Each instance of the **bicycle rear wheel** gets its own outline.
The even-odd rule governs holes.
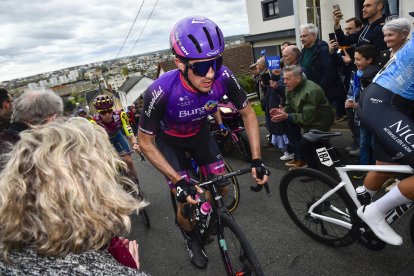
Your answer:
[[[227,209],[231,212],[235,211],[237,209],[240,199],[240,189],[238,180],[236,176],[234,176],[229,179],[231,183],[227,186],[227,192],[223,197],[224,204]],[[233,171],[232,167],[227,163],[224,160],[225,168],[225,173],[229,173]]]
[[[302,231],[315,240],[324,244],[335,247],[340,247],[352,244],[355,240],[352,234],[352,230],[317,218],[313,218],[308,212],[309,208],[327,192],[337,186],[338,183],[328,176],[318,171],[310,169],[296,169],[290,171],[283,176],[280,186],[280,193],[282,202],[285,209],[292,220]],[[355,221],[355,214],[356,206],[346,192],[341,188],[322,203],[314,209],[314,213],[345,221],[353,224]]]
[[[235,222],[232,217],[225,213],[220,213],[220,226],[218,240],[220,250],[225,268],[228,275],[265,275],[256,256],[249,242],[239,227]]]

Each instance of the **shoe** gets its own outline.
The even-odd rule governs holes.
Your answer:
[[[380,212],[374,203],[368,205],[358,208],[357,213],[360,218],[368,225],[378,238],[382,240],[387,243],[394,245],[402,245],[402,237],[395,232],[385,220],[385,215]]]
[[[297,160],[297,163],[290,167],[289,170],[300,168],[304,168],[308,167],[307,162],[302,160]]]
[[[353,179],[360,179],[364,178],[367,174],[367,172],[360,172],[352,176]]]
[[[195,267],[202,269],[206,268],[208,260],[203,248],[202,244],[200,240],[195,234],[196,233],[192,233],[191,232],[189,236],[187,232],[185,240],[188,254],[191,262]]]
[[[286,162],[285,163],[286,166],[294,166],[296,164],[298,160],[294,160],[293,158],[293,160]]]
[[[360,149],[358,148],[354,150],[351,150],[348,152],[350,156],[359,156],[360,154]]]
[[[283,153],[285,154],[279,158],[281,159],[279,160],[285,161],[294,159],[294,154],[292,153],[288,153],[287,151]]]

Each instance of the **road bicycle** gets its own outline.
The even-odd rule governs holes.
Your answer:
[[[302,231],[315,240],[329,246],[338,247],[350,245],[356,240],[364,246],[373,250],[382,250],[385,246],[385,242],[376,237],[372,231],[358,216],[356,212],[361,205],[359,201],[354,187],[349,177],[348,173],[352,171],[366,172],[371,171],[392,172],[408,176],[414,173],[413,169],[406,165],[343,165],[336,151],[330,143],[330,138],[343,135],[339,132],[324,132],[312,130],[302,136],[316,145],[316,153],[322,165],[335,170],[337,175],[330,176],[319,171],[307,168],[291,170],[282,177],[280,184],[280,194],[283,205],[288,214],[293,221]],[[414,205],[410,204],[399,206],[387,214],[386,219],[389,224],[394,223]],[[410,223],[410,229],[411,239],[414,240],[414,215]]]
[[[226,207],[220,192],[220,187],[223,183],[230,184],[230,182],[225,180],[230,179],[235,176],[250,173],[251,168],[238,170],[222,175],[214,177],[202,182],[191,178],[190,180],[206,191],[210,193],[212,208],[206,223],[202,225],[200,221],[194,216],[197,205],[186,204],[184,210],[185,213],[191,222],[195,223],[195,228],[200,235],[199,237],[204,244],[212,243],[211,235],[217,235],[217,239],[222,259],[227,275],[265,275],[250,243]],[[171,194],[171,198],[175,215],[177,214],[177,205],[175,195]],[[182,231],[184,238],[186,236]]]

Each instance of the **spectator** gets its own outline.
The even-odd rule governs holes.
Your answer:
[[[9,128],[0,132],[0,154],[2,153],[8,143],[16,143],[19,139],[19,133],[33,126],[40,125],[54,120],[57,116],[61,116],[63,112],[63,102],[60,96],[59,96],[52,91],[28,91],[16,98],[11,119],[11,124]]]
[[[382,68],[388,61],[390,57],[391,59],[397,51],[407,42],[408,35],[409,35],[411,27],[410,21],[405,18],[398,18],[388,21],[383,27],[384,41],[389,49],[381,52],[380,55],[380,61],[379,63]]]
[[[358,19],[354,17],[344,21],[346,22],[345,31],[345,35],[348,36],[355,33],[360,31],[362,27],[362,22]]]
[[[254,84],[254,89],[257,95],[257,97],[259,100],[260,102],[260,81],[259,72],[257,68],[257,63],[253,63],[249,68],[251,71]]]
[[[293,159],[284,164],[288,166],[293,166],[297,164],[299,160],[303,160],[300,150],[300,141],[302,136],[301,132],[301,128],[296,124],[288,120],[286,121],[287,131],[287,135],[289,142],[289,146],[287,149],[288,153],[293,153]],[[294,45],[290,45],[285,48],[282,53],[282,60],[285,66],[294,65],[298,65],[301,52],[299,48]],[[281,77],[283,83],[283,73]],[[280,84],[284,87],[284,83]]]
[[[287,122],[271,122],[269,114],[269,129],[272,136],[271,139],[271,143],[276,147],[280,149],[284,153],[279,159],[283,161],[286,161],[294,159],[294,154],[292,148],[288,150],[289,146],[289,141],[287,135]],[[283,83],[283,79],[280,74],[272,74],[270,81],[269,98],[269,104],[268,109],[270,110],[273,108],[278,108],[284,104],[285,98],[285,87]]]
[[[270,111],[272,121],[279,122],[286,120],[296,124],[306,132],[312,129],[318,129],[322,131],[328,131],[333,123],[333,111],[321,87],[312,81],[307,79],[303,75],[299,66],[295,65],[285,67],[283,71],[284,75],[284,82],[286,89],[286,103],[284,108],[275,108]],[[305,160],[299,160],[291,168],[297,168],[306,166],[308,161],[310,168],[317,168],[317,161],[314,156],[315,154],[313,146],[309,144],[303,137],[300,142],[301,146],[300,148]]]
[[[345,35],[340,26],[340,21],[343,16],[341,10],[334,10],[333,12],[334,26],[335,32],[339,45],[343,46],[356,44],[356,47],[366,44],[370,44],[376,47],[378,53],[381,51],[386,50],[386,45],[383,39],[382,26],[384,23],[385,18],[382,14],[382,10],[384,6],[384,0],[365,0],[363,4],[363,9],[362,11],[364,20],[368,21],[368,24],[364,26],[361,30],[353,34]]]
[[[90,123],[85,119],[76,117],[65,121],[61,119],[42,126],[36,126],[32,130],[22,132],[20,141],[2,157],[6,163],[4,170],[0,174],[0,245],[2,249],[2,256],[0,260],[0,275],[55,275],[59,274],[72,275],[143,275],[137,271],[121,265],[105,250],[113,237],[128,234],[131,225],[129,214],[145,206],[144,202],[136,201],[133,196],[125,192],[122,185],[128,185],[133,190],[136,186],[128,179],[118,174],[118,168],[126,167],[112,147],[104,130]],[[122,238],[115,256],[129,258],[128,265],[139,269],[138,247],[135,241],[129,241]],[[111,242],[111,253],[115,244]]]
[[[380,68],[376,64],[376,50],[374,46],[366,44],[356,48],[354,57],[357,70],[354,74],[350,90],[348,99],[345,103],[345,108],[351,108],[355,110],[358,108],[358,104],[359,98],[364,89],[370,84]],[[372,134],[365,125],[361,124],[359,119],[358,112],[355,113],[355,123],[359,130],[359,149],[349,151],[349,155],[359,155],[359,165],[370,165],[375,163],[373,155],[374,146]],[[361,178],[365,175],[363,172],[354,176],[357,179]]]
[[[0,88],[0,131],[7,129],[10,125],[11,116],[13,108],[13,99],[6,89]]]
[[[128,115],[130,124],[132,129],[135,136],[137,136],[138,128],[136,117],[137,112],[135,106],[136,105],[131,105],[128,110]],[[139,120],[139,116],[137,119]]]
[[[336,105],[337,117],[340,118],[345,115],[344,103],[346,98],[346,92],[335,67],[334,62],[330,56],[328,44],[324,41],[318,39],[318,29],[314,24],[308,23],[300,26],[301,33],[300,37],[303,48],[299,62],[303,69],[308,79],[311,80],[320,86],[323,90],[327,99],[331,105]]]
[[[385,15],[397,15],[397,17],[399,13],[398,10],[398,1],[396,0],[387,0],[382,13]]]
[[[268,68],[267,67],[265,57],[262,57],[257,60],[256,65],[257,69],[259,73],[259,81],[260,99],[262,107],[262,110],[265,111],[266,99],[266,94],[270,84],[270,72]]]

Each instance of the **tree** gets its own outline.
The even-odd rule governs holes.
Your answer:
[[[129,71],[127,67],[123,67],[122,69],[122,73],[125,77],[129,75]]]

